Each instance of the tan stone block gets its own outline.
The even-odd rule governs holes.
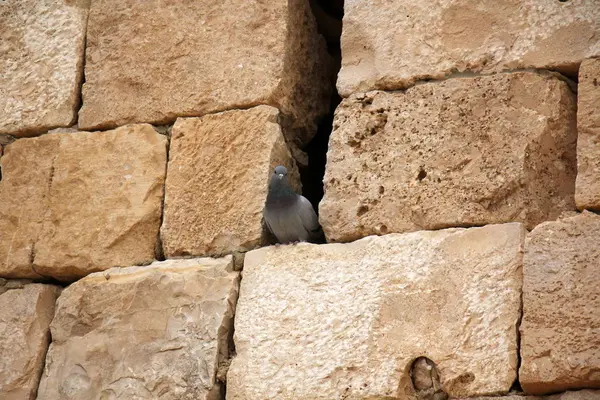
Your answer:
[[[170,257],[193,255],[221,255],[233,252],[250,250],[265,241],[262,220],[262,214],[267,194],[269,179],[275,166],[281,164],[287,166],[291,172],[290,181],[299,189],[299,175],[283,137],[279,123],[277,109],[267,106],[259,106],[248,110],[238,110],[209,115],[199,118],[179,118],[173,127],[166,184],[165,209],[161,235],[165,256]]]
[[[40,133],[52,128],[71,125],[75,122],[80,99],[80,88],[83,75],[83,64],[86,28],[89,4],[89,0],[8,0],[0,2],[0,91],[0,133],[7,133],[17,136],[27,136]]]
[[[92,272],[118,266],[153,262],[160,223],[166,164],[166,137],[157,133],[149,124],[127,126],[106,132],[84,132],[46,135],[36,138],[21,139],[7,146],[5,155],[1,158],[3,178],[0,186],[0,276],[28,278],[52,277],[63,280],[72,280]]]
[[[317,245],[303,243],[291,246],[266,247],[248,252],[245,257],[242,285],[236,314],[234,338],[237,354],[232,362],[227,379],[227,400],[321,400],[414,399],[409,370],[416,357],[425,356],[437,363],[444,391],[453,396],[472,396],[508,392],[516,378],[517,362],[517,324],[520,314],[522,243],[526,232],[519,223],[511,223],[480,228],[428,231],[368,237],[352,243]]]
[[[578,167],[575,198],[578,209],[589,209],[600,210],[600,58],[585,60],[581,65],[579,73],[577,121],[578,131],[577,153]]]
[[[290,137],[305,144],[316,131],[315,119],[328,112],[331,89],[332,63],[326,51],[325,40],[317,34],[316,25],[306,0],[279,0],[252,2],[243,0],[207,1],[183,1],[94,0],[91,5],[87,42],[85,75],[86,81],[83,87],[83,106],[80,112],[79,124],[83,129],[112,127],[133,122],[167,123],[181,116],[199,116],[212,112],[267,104],[279,108],[285,118]]]
[[[54,315],[55,301],[59,293],[59,288],[55,286],[22,282],[18,285],[11,285],[9,280],[0,286],[0,397],[4,400],[34,400],[36,394],[45,359],[47,349],[50,341],[49,326]]]
[[[575,75],[579,64],[583,59],[600,54],[600,10],[597,0],[564,1],[532,0],[504,0],[501,4],[493,0],[418,0],[396,1],[377,0],[369,1],[349,0],[345,2],[342,39],[342,66],[337,83],[338,90],[343,96],[375,89],[387,90],[405,88],[422,79],[440,79],[455,73],[472,72],[487,74],[505,70],[531,67],[556,70]]]
[[[229,344],[239,285],[239,274],[232,271],[232,257],[219,259],[195,259],[160,262],[144,267],[116,268],[90,275],[66,288],[58,301],[56,316],[51,325],[52,338],[38,394],[38,400],[159,399],[169,400],[190,399],[215,400],[220,398],[221,385],[215,379],[218,364],[229,357]]]
[[[523,318],[521,326],[521,364],[519,378],[521,385],[525,392],[533,394],[542,394],[571,389],[600,388],[600,302],[600,248],[597,243],[600,232],[600,216],[586,211],[581,215],[539,225],[527,237],[524,257]]]
[[[530,228],[543,221],[554,219],[564,210],[574,210],[576,130],[575,100],[566,83],[549,74],[519,73],[449,80],[414,86],[404,92],[372,92],[354,95],[343,101],[337,110],[329,146],[324,184],[325,195],[320,205],[320,220],[329,241],[350,241],[367,235],[515,221],[523,222]]]
[[[600,391],[588,390],[582,390],[578,391],[571,391],[552,395],[544,396],[511,395],[494,397],[495,396],[489,397],[466,398],[456,399],[457,400],[600,400]]]

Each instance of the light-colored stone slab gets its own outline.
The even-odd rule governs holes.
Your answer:
[[[8,146],[1,160],[3,178],[0,184],[0,276],[18,278],[52,277],[63,280],[73,280],[92,272],[119,266],[148,263],[154,260],[162,209],[166,163],[166,137],[157,133],[150,125],[142,124],[122,127],[112,131],[53,134],[18,140]]]
[[[2,281],[0,287],[0,398],[4,400],[31,400],[35,399],[39,381],[50,339],[49,325],[54,315],[55,301],[60,289],[54,285],[34,284],[20,281],[18,285],[12,285],[11,281]]]
[[[327,113],[331,90],[331,64],[324,40],[319,34],[307,0],[248,1],[244,0],[206,1],[116,0],[94,0],[91,5],[86,53],[85,82],[79,124],[83,129],[112,127],[133,122],[167,123],[181,116],[200,116],[210,112],[268,104],[279,108],[285,118],[289,138],[304,145],[316,131],[315,119]]]
[[[178,400],[183,399],[220,400],[221,385],[215,378],[218,363],[229,357],[229,343],[239,284],[239,273],[231,272],[233,259],[229,256],[221,259],[196,259],[158,262],[146,267],[116,268],[90,275],[66,288],[57,304],[56,316],[51,325],[52,339],[38,395],[38,400],[59,400],[153,399]]]
[[[348,244],[313,245],[304,243],[293,246],[266,247],[248,252],[245,257],[242,285],[236,316],[234,337],[237,354],[232,363],[227,377],[227,400],[323,400],[414,399],[409,371],[414,360],[425,355],[437,364],[444,389],[451,396],[472,396],[508,392],[516,377],[517,361],[517,324],[520,312],[522,244],[525,232],[520,223],[511,223],[480,228],[443,230],[373,236]]]
[[[583,59],[600,54],[600,10],[597,0],[564,1],[556,0],[504,0],[501,4],[493,0],[414,0],[398,1],[376,0],[346,0],[344,7],[343,33],[341,38],[342,54],[342,66],[337,83],[338,90],[343,96],[375,89],[387,90],[405,88],[422,79],[439,79],[458,72],[494,73],[504,70],[530,67],[556,70],[575,75],[579,64]]]
[[[583,61],[579,73],[577,122],[578,130],[577,156],[578,164],[575,198],[578,208],[600,210],[600,58]]]
[[[7,133],[17,136],[27,136],[40,133],[52,128],[71,125],[76,121],[77,111],[80,99],[80,88],[83,75],[83,65],[86,27],[88,14],[89,0],[6,0],[0,2],[0,95],[0,133]]]
[[[523,320],[521,326],[521,364],[519,376],[521,385],[525,392],[533,394],[542,394],[571,389],[600,388],[600,248],[597,241],[600,236],[600,216],[587,211],[580,215],[539,225],[528,235],[525,246],[523,300]]]
[[[454,400],[600,400],[600,391],[590,390],[582,390],[578,391],[570,391],[553,395],[543,396],[512,395],[505,396],[491,397],[463,398]]]
[[[574,96],[566,83],[549,74],[521,72],[482,77],[454,79],[415,86],[404,92],[372,92],[355,95],[343,101],[337,110],[329,146],[324,183],[325,195],[320,205],[320,220],[329,241],[349,241],[373,234],[476,225],[514,221],[524,222],[529,229],[542,221],[555,219],[562,211],[575,209],[574,194],[576,170],[576,106]]]
[[[199,118],[180,118],[173,127],[166,185],[165,210],[161,234],[164,251],[167,257],[194,255],[221,255],[233,252],[250,250],[265,241],[262,219],[262,215],[268,188],[268,182],[274,167],[281,164],[288,167],[291,180],[299,190],[299,175],[285,142],[279,123],[279,112],[274,107],[259,106],[248,110],[239,110],[209,115]]]

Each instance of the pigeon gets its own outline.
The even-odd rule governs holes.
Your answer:
[[[281,244],[300,242],[318,242],[323,241],[324,236],[316,214],[311,203],[304,197],[296,193],[289,185],[287,175],[287,169],[283,166],[277,166],[270,180],[267,198],[263,213],[264,219],[268,228]]]

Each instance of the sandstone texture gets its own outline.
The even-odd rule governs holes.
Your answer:
[[[260,106],[247,110],[239,110],[209,115],[199,118],[179,118],[173,127],[166,184],[165,211],[161,234],[164,251],[167,257],[194,255],[221,255],[238,251],[247,251],[265,242],[267,233],[263,228],[262,215],[268,188],[268,182],[276,165],[285,165],[290,172],[290,180],[299,190],[299,175],[285,142],[278,119],[279,113],[275,108],[268,106]]]
[[[579,73],[577,122],[578,132],[577,153],[578,167],[575,197],[577,208],[600,210],[600,58],[583,61]]]
[[[301,144],[308,142],[316,130],[315,118],[328,113],[331,85],[332,63],[327,53],[324,39],[318,33],[307,0],[282,0],[262,1],[232,0],[217,1],[95,0],[91,6],[87,42],[85,75],[86,81],[83,87],[83,106],[80,112],[79,124],[82,129],[111,127],[134,122],[166,123],[180,116],[200,116],[210,112],[267,104],[279,108],[285,118],[290,138]]]
[[[83,73],[84,47],[89,4],[89,0],[7,0],[0,2],[0,94],[0,133],[7,133],[17,136],[26,136],[40,133],[55,127],[72,125],[76,120],[80,89]]]
[[[157,133],[149,124],[127,126],[105,132],[83,132],[63,134],[50,134],[35,138],[20,139],[7,146],[2,161],[2,178],[0,185],[0,277],[31,278],[52,277],[63,280],[72,280],[90,273],[112,267],[148,263],[154,260],[162,209],[166,163],[166,137]]]
[[[218,363],[229,358],[229,343],[231,339],[233,315],[238,292],[239,274],[231,271],[233,260],[229,257],[220,259],[195,259],[160,262],[144,267],[116,268],[92,274],[66,288],[57,304],[56,316],[51,325],[52,340],[38,394],[38,400],[173,399],[191,399],[214,400],[220,399],[221,385],[215,379]]]
[[[414,392],[409,372],[416,358],[425,355],[437,365],[444,391],[451,396],[475,396],[508,392],[516,377],[517,361],[517,323],[520,311],[522,243],[525,231],[520,223],[512,223],[467,229],[454,229],[373,236],[346,244],[272,246],[248,252],[245,257],[242,285],[235,320],[234,338],[237,354],[233,360],[227,378],[227,400],[274,399],[280,400],[383,399],[413,400]]]
[[[320,220],[329,241],[350,241],[367,235],[515,221],[524,222],[529,229],[545,220],[555,219],[562,211],[576,209],[573,198],[576,173],[576,107],[574,96],[566,83],[549,74],[520,72],[481,77],[455,79],[415,86],[403,92],[372,92],[354,95],[344,100],[337,109],[329,145],[324,183],[325,195],[320,205]]]
[[[598,239],[600,232],[600,216],[586,211],[581,215],[539,225],[527,237],[524,256],[523,317],[521,328],[521,352],[520,383],[525,392],[533,394],[542,394],[577,388],[600,388],[600,270],[599,266],[600,254]]]
[[[493,0],[434,0],[425,2],[418,0],[396,1],[376,0],[370,1],[346,0],[344,7],[343,33],[341,38],[342,54],[342,66],[337,83],[338,91],[345,97],[354,92],[376,89],[394,89],[405,88],[422,79],[439,79],[458,72],[494,73],[504,70],[530,67],[556,70],[575,75],[579,64],[585,58],[600,55],[600,8],[597,0],[564,1],[528,0],[506,0],[500,4]]]
[[[31,400],[35,399],[39,380],[41,375],[48,346],[50,341],[49,326],[54,315],[55,301],[59,293],[58,286],[21,282],[17,285],[4,281],[0,285],[0,398],[4,400]]]
[[[600,400],[600,391],[588,390],[582,390],[578,391],[571,391],[552,395],[544,396],[513,395],[493,397],[483,397],[454,399],[457,400]]]

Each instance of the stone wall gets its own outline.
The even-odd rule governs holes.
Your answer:
[[[600,400],[600,123],[600,5],[597,0],[543,0],[311,1],[7,0],[0,3],[0,399],[21,400],[205,399],[210,400],[411,400],[473,399],[516,400]],[[317,209],[328,243],[275,246],[261,219],[269,176],[278,164],[287,166],[294,189],[322,184],[307,168],[324,168],[324,196]],[[312,143],[326,143],[329,133],[326,165],[315,165]]]

